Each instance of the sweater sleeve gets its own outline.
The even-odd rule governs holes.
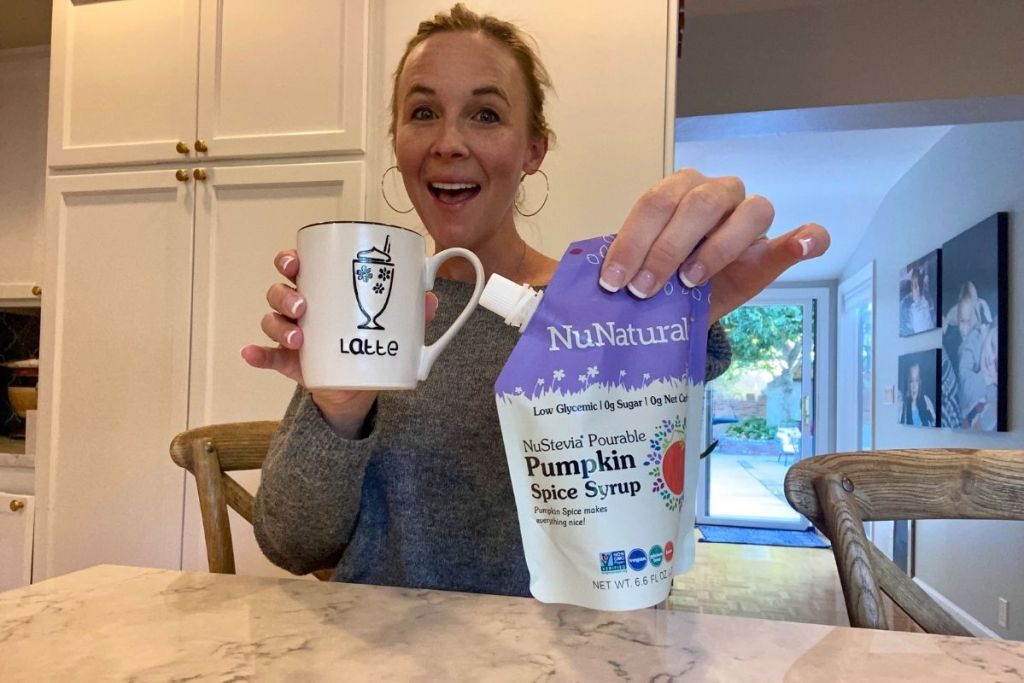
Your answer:
[[[295,574],[304,574],[320,568],[335,568],[350,537],[358,517],[364,473],[377,440],[376,430],[372,429],[376,404],[368,417],[369,433],[365,439],[351,440],[340,438],[330,427],[306,390],[298,386],[262,467],[262,476],[254,507],[254,531],[259,547],[271,562]]]
[[[705,382],[709,382],[724,373],[731,363],[732,353],[731,345],[728,336],[720,322],[715,322],[710,328],[708,333],[705,375]]]

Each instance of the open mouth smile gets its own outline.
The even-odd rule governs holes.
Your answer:
[[[448,204],[457,204],[474,198],[481,190],[480,185],[473,183],[457,183],[433,182],[428,184],[428,189],[433,196],[443,203]]]

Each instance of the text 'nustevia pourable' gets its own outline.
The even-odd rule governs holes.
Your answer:
[[[521,327],[522,335],[495,384],[496,400],[531,582],[530,591],[541,602],[568,603],[598,609],[623,610],[649,607],[667,599],[673,577],[689,568],[693,558],[698,445],[695,439],[687,446],[687,425],[700,425],[708,323],[708,286],[689,289],[674,281],[644,301],[623,290],[613,294],[599,287],[599,271],[612,235],[571,243],[544,293],[492,276],[479,303]]]

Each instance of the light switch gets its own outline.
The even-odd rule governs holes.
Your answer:
[[[891,405],[895,404],[896,400],[896,386],[889,386],[884,388],[884,396],[883,403],[886,405]]]

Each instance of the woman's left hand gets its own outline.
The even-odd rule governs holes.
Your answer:
[[[820,225],[809,223],[771,240],[764,237],[774,217],[774,209],[768,199],[755,195],[747,198],[742,180],[735,177],[709,178],[692,169],[684,169],[662,180],[637,201],[608,251],[601,273],[601,285],[612,292],[626,286],[636,296],[646,298],[663,287],[670,277],[678,277],[686,286],[697,286],[712,280],[710,322],[714,322],[761,291],[793,264],[822,255],[831,243],[828,232]]]

